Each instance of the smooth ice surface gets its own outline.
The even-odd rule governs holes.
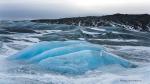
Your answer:
[[[55,41],[51,42],[41,42],[34,45],[23,50],[18,53],[15,54],[8,59],[22,60],[26,60],[33,57],[46,51],[52,49],[59,47],[61,47],[74,44],[79,44],[83,42],[84,41],[80,42],[82,41],[78,42],[80,41],[73,42],[75,41],[60,42],[58,41]]]
[[[61,56],[62,55],[71,53],[80,51],[85,50],[99,51],[103,50],[103,48],[97,45],[93,45],[92,43],[92,45],[88,43],[83,43],[85,44],[75,44],[62,47],[58,47],[58,48],[51,49],[40,54],[36,56],[35,56],[29,60],[30,63],[39,62],[43,59],[50,58],[48,57]]]
[[[103,66],[116,64],[126,68],[135,67],[135,65],[124,59],[120,58],[120,57],[109,53],[105,51],[105,49],[101,46],[94,44],[89,43],[84,41],[56,41],[52,42],[42,42],[34,45],[30,47],[25,49],[18,53],[14,55],[9,58],[11,60],[15,60],[27,63],[32,63],[36,65],[42,67],[40,68],[45,69],[54,72],[58,72],[64,74],[64,73],[71,74],[82,74],[90,70],[93,70],[99,68]]]
[[[133,67],[133,64],[129,63],[129,62],[124,60],[120,58],[115,56],[116,55],[109,54],[104,51],[98,52],[100,51],[88,50],[84,50],[80,51],[72,53],[59,56],[52,58],[51,57],[41,61],[39,64],[41,66],[44,68],[45,68],[51,71],[58,72],[65,74],[65,73],[74,74],[81,74],[89,70],[93,70],[100,67],[112,64],[120,64],[122,66],[127,68],[128,67]]]

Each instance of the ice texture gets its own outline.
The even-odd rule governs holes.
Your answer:
[[[56,48],[65,46],[69,45],[78,44],[83,42],[84,44],[84,41],[80,41],[82,42],[78,41],[74,42],[74,41],[58,42],[60,41],[54,41],[50,42],[40,42],[32,46],[28,47],[27,48],[23,50],[18,53],[15,54],[8,59],[22,60],[26,60],[31,58],[48,50],[50,50]]]
[[[51,57],[59,56],[71,53],[80,51],[85,50],[99,51],[103,50],[103,48],[99,46],[95,45],[92,44],[92,45],[88,43],[83,43],[85,44],[78,44],[70,45],[62,47],[60,47],[48,50],[36,56],[32,57],[29,61],[30,63],[39,62],[43,59]]]
[[[16,54],[15,54],[8,59],[13,60],[20,61],[22,62],[34,64],[38,66],[43,69],[54,72],[72,74],[82,74],[90,70],[93,70],[99,68],[103,66],[116,64],[126,68],[137,67],[134,64],[116,55],[110,53],[106,51],[103,47],[99,45],[93,44],[83,41],[53,41],[51,42],[41,42],[36,44],[21,51]]]

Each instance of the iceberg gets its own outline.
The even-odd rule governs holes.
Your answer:
[[[102,46],[83,41],[54,41],[50,42],[42,42],[38,43],[19,52],[8,58],[10,60],[14,60],[22,62],[29,64],[34,64],[38,66],[42,69],[54,72],[56,72],[64,74],[82,74],[90,70],[93,70],[101,67],[104,66],[116,64],[126,68],[131,68],[136,67],[136,65],[116,55],[110,53],[105,50]]]

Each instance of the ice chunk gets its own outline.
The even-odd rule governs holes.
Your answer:
[[[103,63],[103,59],[101,59],[100,53],[98,51],[86,50],[81,50],[83,51],[73,52],[75,53],[66,54],[64,55],[51,58],[46,58],[48,59],[43,60],[40,62],[39,63],[40,66],[47,69],[51,71],[63,73],[78,74],[83,73],[88,70],[94,69],[99,66],[101,65],[105,65]]]
[[[28,61],[28,62],[33,63],[39,62],[44,59],[47,58],[51,57],[58,56],[71,53],[79,51],[86,50],[99,51],[99,52],[104,49],[100,46],[92,44],[92,45],[88,43],[83,43],[85,44],[77,44],[61,47],[55,48],[44,52],[36,56],[35,56]]]
[[[50,71],[58,72],[63,74],[67,73],[72,74],[82,74],[87,71],[90,70],[91,70],[104,66],[108,65],[117,64],[127,68],[131,67],[135,66],[134,65],[126,60],[123,59],[118,57],[119,56],[116,56],[112,54],[110,54],[104,51],[98,52],[100,51],[88,50],[84,50],[76,52],[63,55],[51,58],[48,58],[39,62],[39,65],[44,68]]]
[[[9,59],[20,60],[26,60],[33,57],[46,51],[52,49],[59,47],[63,47],[64,46],[76,44],[85,43],[84,41],[68,41],[64,42],[54,41],[52,42],[41,42],[34,45],[23,50],[18,53],[17,53],[9,58]]]
[[[45,69],[51,71],[62,73],[77,74],[81,74],[87,72],[85,71],[96,69],[102,67],[102,66],[111,65],[115,64],[120,65],[126,68],[133,67],[135,67],[135,65],[128,61],[120,57],[110,53],[106,52],[104,48],[103,50],[103,47],[98,45],[89,43],[84,41],[54,41],[52,42],[42,42],[34,45],[21,51],[14,55],[9,58],[10,60],[14,60],[21,61],[21,62],[34,64],[38,66],[40,66],[40,68]]]

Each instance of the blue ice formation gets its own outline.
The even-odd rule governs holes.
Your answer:
[[[43,69],[48,70],[54,72],[64,73],[75,74],[82,74],[86,72],[86,71],[93,70],[99,68],[103,66],[117,64],[122,66],[123,67],[128,68],[135,67],[135,65],[128,61],[116,55],[106,52],[106,51],[103,47],[99,45],[93,44],[83,41],[54,41],[50,42],[41,42],[34,45],[25,49],[18,53],[13,55],[14,56],[9,57],[10,60],[14,60],[23,62],[37,65],[41,67]]]
[[[81,41],[69,41],[63,42],[59,41],[61,42],[57,41],[53,41],[51,42],[41,42],[34,45],[26,48],[26,49],[23,50],[18,53],[15,54],[8,59],[23,60],[21,61],[26,60],[27,60],[31,58],[44,52],[48,50],[50,50],[56,48],[62,47],[75,44],[86,43],[83,41],[79,42]]]

